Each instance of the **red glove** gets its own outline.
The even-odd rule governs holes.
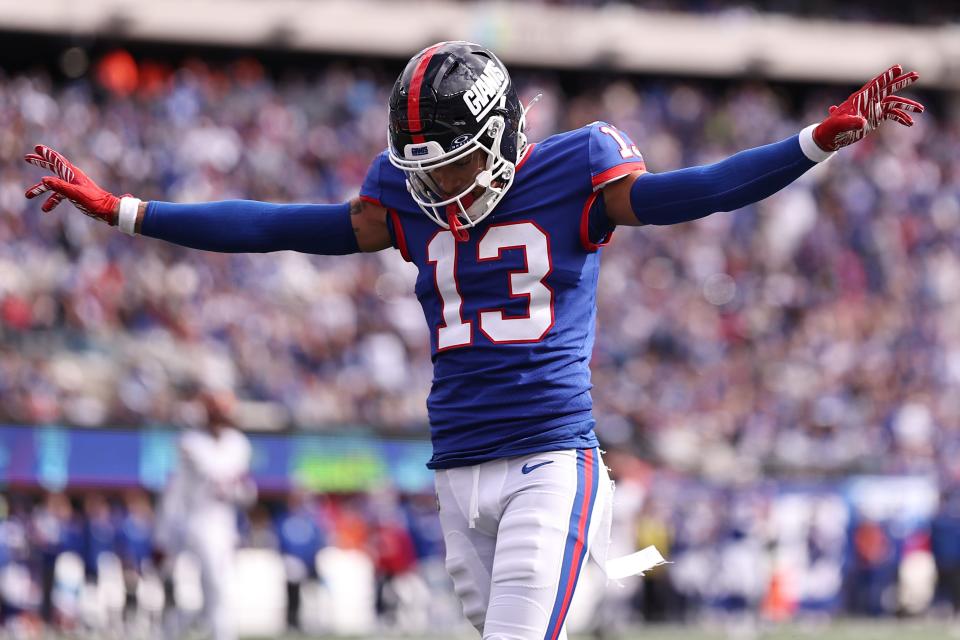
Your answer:
[[[914,83],[919,77],[916,71],[903,74],[901,65],[895,65],[870,81],[841,104],[830,107],[828,117],[813,130],[813,138],[817,145],[825,151],[833,151],[858,141],[871,131],[877,128],[883,120],[893,120],[905,126],[912,126],[914,121],[907,112],[921,113],[925,110],[922,104],[893,94]]]
[[[55,208],[64,198],[68,199],[84,214],[112,225],[117,225],[120,198],[106,191],[100,187],[62,155],[51,148],[38,144],[35,148],[36,153],[26,155],[25,160],[29,163],[55,173],[58,177],[45,177],[38,183],[29,188],[25,194],[26,198],[32,199],[48,191],[54,192],[41,207],[42,211],[48,212]]]

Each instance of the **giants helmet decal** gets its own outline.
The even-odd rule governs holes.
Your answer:
[[[407,174],[407,189],[419,207],[440,226],[450,229],[459,240],[465,237],[462,229],[474,226],[491,213],[513,182],[515,167],[525,148],[524,113],[506,68],[494,54],[482,46],[466,42],[442,42],[427,48],[412,58],[394,85],[389,102],[389,160]],[[472,182],[455,195],[445,193],[431,176],[433,170],[463,160],[478,151],[486,156]]]

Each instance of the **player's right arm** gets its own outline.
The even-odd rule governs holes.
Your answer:
[[[327,255],[377,251],[392,246],[386,220],[386,210],[378,204],[359,198],[340,204],[276,204],[239,200],[192,204],[179,204],[156,201],[143,202],[131,196],[118,197],[104,190],[63,156],[49,147],[38,145],[35,153],[26,155],[26,161],[57,174],[45,177],[26,191],[26,198],[34,198],[46,193],[52,193],[40,208],[48,213],[66,198],[85,214],[131,234],[137,233],[193,248],[223,252],[262,252],[290,250]]]

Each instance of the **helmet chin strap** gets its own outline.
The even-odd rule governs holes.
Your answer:
[[[459,218],[459,208],[456,203],[450,203],[446,208],[447,221],[451,232],[457,242],[463,242],[469,240],[469,233],[462,225]]]

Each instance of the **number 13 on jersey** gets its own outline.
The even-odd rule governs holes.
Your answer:
[[[548,235],[532,221],[493,225],[486,230],[478,243],[476,260],[478,264],[500,260],[503,250],[520,248],[524,253],[526,269],[509,271],[508,276],[509,298],[527,298],[527,314],[520,316],[507,316],[502,308],[496,307],[480,311],[476,320],[480,331],[493,343],[523,343],[541,341],[554,323],[553,292],[544,281],[552,269]],[[436,287],[442,306],[442,322],[437,329],[437,351],[472,344],[474,320],[463,318],[463,299],[458,285],[456,268],[458,244],[449,230],[438,232],[427,245],[427,261],[434,266]]]

